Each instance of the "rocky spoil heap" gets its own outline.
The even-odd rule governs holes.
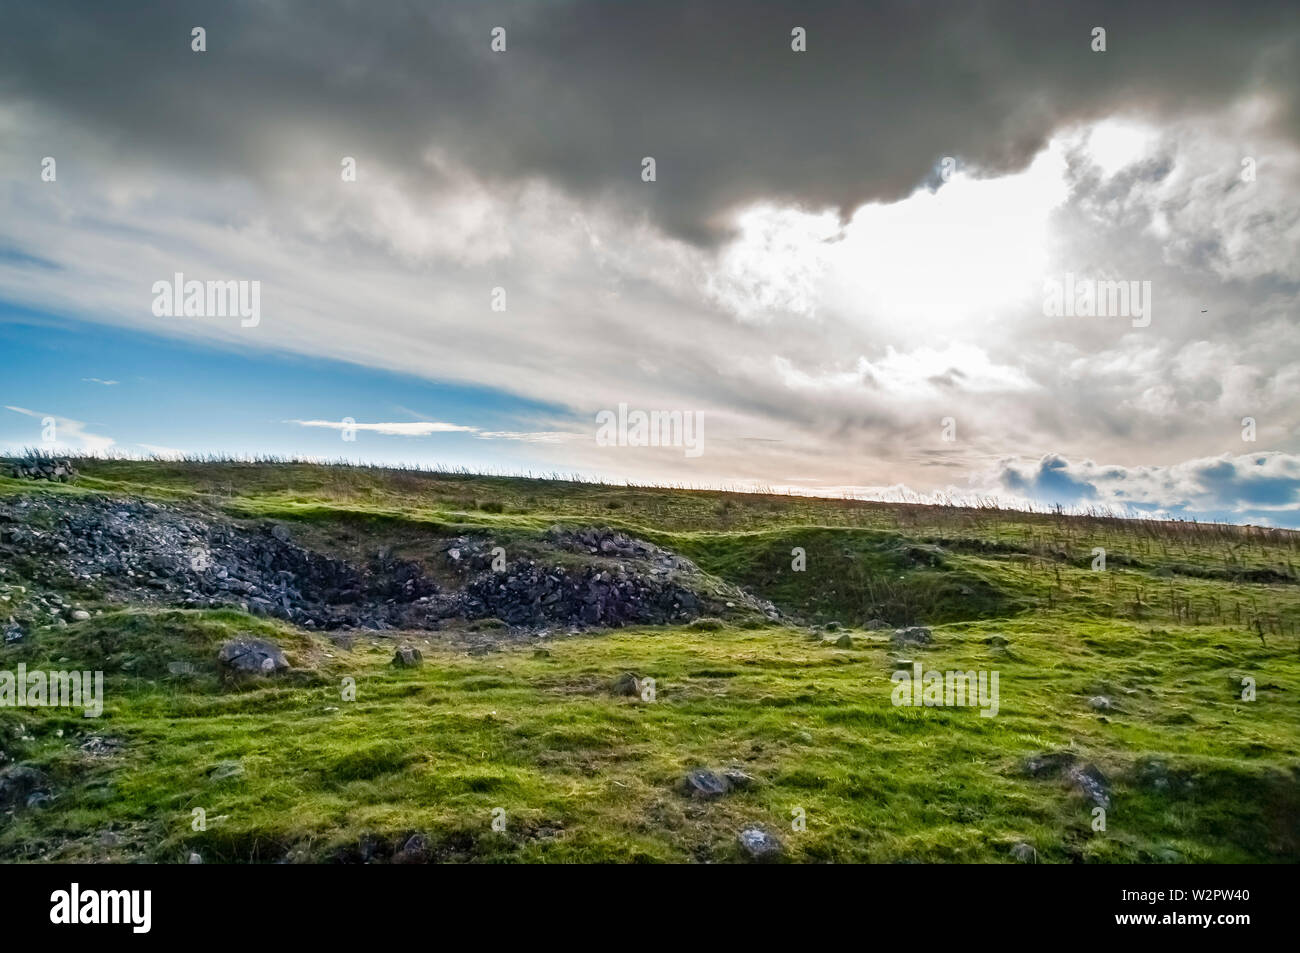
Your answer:
[[[608,530],[554,530],[542,540],[544,550],[583,554],[579,559],[541,561],[517,556],[507,564],[495,556],[491,539],[429,538],[430,554],[440,553],[458,577],[453,585],[440,586],[416,563],[381,550],[361,566],[300,546],[282,525],[243,526],[220,516],[169,503],[92,496],[54,501],[38,497],[0,500],[0,562],[11,561],[28,580],[57,590],[71,584],[100,590],[108,602],[165,604],[191,608],[233,606],[314,628],[439,628],[444,620],[497,618],[513,626],[558,624],[607,626],[689,620],[705,612],[720,613],[742,601],[747,609],[773,614],[775,610],[739,591],[710,594],[694,564],[652,545]]]
[[[18,479],[43,480],[55,482],[72,482],[77,478],[78,472],[69,459],[57,459],[50,457],[27,457],[0,461],[0,473]]]

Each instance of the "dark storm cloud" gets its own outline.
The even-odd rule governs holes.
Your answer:
[[[1300,130],[1300,27],[1295,3],[1039,3],[762,3],[748,2],[558,3],[110,3],[9,2],[0,34],[0,95],[99,134],[112,153],[82,161],[114,160],[268,181],[335,170],[341,154],[432,177],[419,158],[431,144],[491,181],[543,177],[582,197],[610,197],[633,211],[642,208],[673,234],[700,241],[718,237],[721,212],[759,197],[848,211],[867,199],[895,199],[914,189],[945,154],[995,173],[1021,167],[1059,124],[1129,109],[1165,114],[1219,107],[1252,90],[1270,92],[1282,103],[1277,121],[1293,139]],[[640,159],[649,154],[658,160],[658,184],[640,183]],[[489,31],[507,27],[509,52],[489,52]],[[208,53],[190,52],[189,30],[207,28]],[[808,53],[790,52],[790,29],[808,30]],[[1093,26],[1108,30],[1106,54],[1088,49]]]

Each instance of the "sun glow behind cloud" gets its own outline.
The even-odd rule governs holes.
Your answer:
[[[936,190],[920,188],[901,202],[864,204],[841,229],[835,214],[763,205],[747,208],[734,219],[739,235],[720,255],[717,273],[709,287],[717,300],[743,320],[768,319],[781,314],[813,319],[824,304],[865,319],[882,316],[917,331],[949,330],[993,317],[1011,303],[1039,293],[1047,260],[1050,215],[1069,195],[1063,144],[1055,141],[1020,174],[981,179],[975,172],[960,169]]]

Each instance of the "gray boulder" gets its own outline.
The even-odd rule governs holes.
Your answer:
[[[893,632],[892,641],[899,644],[931,644],[931,629],[920,626],[911,626],[897,629]]]
[[[1038,854],[1035,848],[1029,844],[1024,842],[1019,842],[1011,847],[1011,855],[1017,862],[1022,863],[1034,864],[1038,862]]]
[[[681,786],[684,793],[689,796],[703,799],[719,797],[727,793],[730,789],[730,783],[726,777],[708,769],[695,769],[687,773],[682,780]]]
[[[611,687],[614,695],[629,697],[640,697],[642,690],[642,681],[635,673],[625,672],[616,679]]]
[[[0,808],[29,804],[31,798],[38,794],[48,794],[48,778],[39,770],[24,764],[18,764],[0,769]]]
[[[392,660],[392,664],[398,667],[408,668],[422,666],[423,658],[421,651],[417,648],[409,645],[403,645],[398,647]]]
[[[282,649],[274,643],[263,639],[248,637],[243,637],[225,642],[218,651],[218,661],[225,667],[236,672],[256,674],[275,674],[289,669],[289,663]]]
[[[761,861],[773,860],[783,852],[783,846],[779,839],[762,828],[754,826],[746,828],[739,833],[738,839],[742,849],[750,859]]]

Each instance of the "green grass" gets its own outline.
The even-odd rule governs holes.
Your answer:
[[[0,816],[0,859],[180,861],[196,850],[208,861],[349,860],[368,839],[399,845],[412,831],[424,833],[435,859],[453,861],[676,862],[740,860],[736,832],[757,822],[780,836],[791,861],[1005,862],[1021,840],[1050,862],[1293,862],[1300,858],[1300,591],[1290,570],[1295,534],[938,508],[934,513],[893,505],[344,468],[81,461],[79,485],[36,489],[0,479],[0,492],[131,493],[219,507],[240,518],[294,520],[297,539],[357,553],[381,539],[414,553],[430,535],[469,531],[531,544],[553,523],[616,525],[693,558],[706,572],[771,599],[802,623],[841,621],[853,645],[842,649],[805,626],[723,622],[599,632],[478,654],[425,635],[357,632],[352,646],[236,612],[116,611],[0,649],[0,667],[99,668],[106,674],[105,716],[91,721],[68,709],[0,709],[0,752],[45,771],[59,796],[49,805]],[[935,670],[998,670],[1000,713],[985,719],[973,708],[895,708],[890,677],[902,658]],[[1020,768],[1028,754],[1067,748],[1111,777],[1113,800],[1104,831],[1093,831],[1091,805],[1059,780],[1029,778]],[[215,647],[239,632],[279,640],[295,665],[287,676],[231,683],[216,672]],[[677,784],[689,768],[739,766],[757,780],[753,786],[707,802],[684,797]],[[877,615],[934,625],[934,645],[900,651],[881,633],[853,628]],[[614,695],[611,684],[625,671],[656,680],[653,702]],[[404,639],[418,643],[427,661],[419,670],[391,667],[394,644]],[[98,756],[79,747],[89,733],[122,740],[120,751]],[[1109,569],[1090,570],[1092,546],[1107,546]],[[1257,680],[1256,701],[1241,700],[1242,677]],[[806,571],[791,571],[794,546],[806,550]],[[1094,712],[1088,698],[1110,696],[1115,710]],[[230,761],[243,770],[222,780],[211,774]],[[206,831],[192,829],[196,807],[206,812]],[[355,701],[340,697],[347,678],[356,680]],[[504,810],[505,831],[493,830],[493,810]],[[190,674],[171,674],[172,661],[190,662]],[[1170,784],[1151,784],[1151,761]]]

